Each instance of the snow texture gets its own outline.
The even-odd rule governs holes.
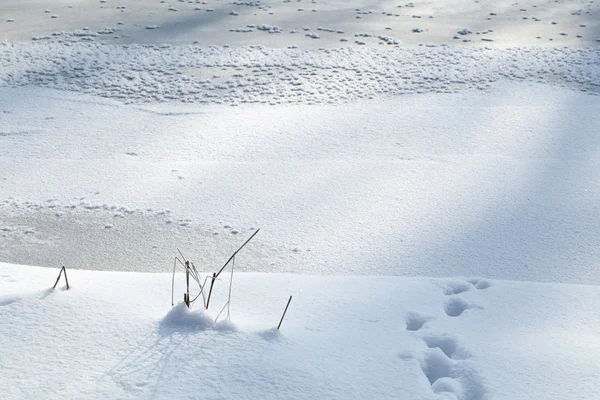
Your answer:
[[[0,86],[15,86],[32,85],[81,92],[131,102],[154,102],[173,101],[198,104],[223,104],[238,105],[244,103],[294,104],[315,104],[347,102],[376,96],[418,93],[452,93],[467,89],[486,90],[496,82],[521,81],[555,84],[597,94],[600,87],[600,49],[540,48],[512,48],[506,49],[439,47],[435,48],[355,49],[332,49],[324,51],[310,51],[298,49],[201,47],[193,46],[168,47],[151,45],[108,46],[93,42],[82,43],[0,44]],[[94,36],[96,32],[80,31],[76,35]],[[267,25],[257,29],[275,29]]]

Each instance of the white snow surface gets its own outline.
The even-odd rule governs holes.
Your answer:
[[[600,177],[597,162],[599,154],[600,98],[580,91],[526,82],[502,83],[483,91],[464,91],[448,94],[429,93],[395,96],[330,105],[245,105],[238,107],[168,104],[128,105],[94,96],[33,87],[0,88],[0,202],[0,259],[11,263],[107,270],[168,271],[179,248],[203,270],[215,271],[256,228],[263,229],[238,259],[240,270],[324,275],[483,276],[488,278],[548,282],[598,284]]]
[[[0,204],[0,399],[225,399],[596,400],[600,398],[600,279],[597,272],[600,255],[600,97],[599,2],[584,0],[542,3],[442,0],[432,3],[352,0],[262,1],[2,0],[0,6]],[[216,319],[227,300],[228,269],[216,282],[209,311],[198,301],[190,312],[181,302],[185,278],[176,274],[174,308],[171,301],[171,269],[178,249],[208,277],[258,228],[257,236],[236,256],[231,307]],[[71,289],[51,289],[61,265],[66,265]],[[289,296],[294,296],[281,330],[275,330]]]
[[[56,290],[51,289],[59,269],[0,264],[0,327],[1,371],[0,390],[3,399],[39,398],[54,399],[72,398],[241,399],[334,399],[449,399],[472,400],[501,399],[597,399],[600,395],[599,371],[600,343],[598,339],[600,288],[596,286],[501,281],[473,278],[329,277],[246,273],[234,274],[231,320],[214,323],[215,316],[226,300],[227,284],[218,280],[210,311],[188,310],[181,304],[170,308],[171,275],[68,270],[70,291],[61,280]],[[280,331],[275,330],[289,295],[294,296]],[[176,294],[184,291],[182,274],[177,275]]]

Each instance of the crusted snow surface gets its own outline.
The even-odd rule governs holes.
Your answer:
[[[368,48],[313,50],[265,48],[258,46],[232,48],[187,46],[131,45],[107,45],[91,42],[73,44],[52,42],[29,44],[0,44],[0,85],[7,86],[31,85],[82,92],[130,102],[155,102],[172,101],[188,103],[211,103],[237,105],[242,103],[297,104],[337,103],[383,95],[415,93],[450,93],[466,89],[484,90],[496,81],[524,81],[555,84],[597,93],[600,87],[600,49],[533,47],[499,49],[453,47],[373,49]]]

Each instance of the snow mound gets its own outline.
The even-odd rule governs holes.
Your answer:
[[[169,335],[178,332],[198,332],[210,330],[221,332],[237,332],[236,324],[228,320],[224,320],[216,322],[206,314],[204,309],[198,310],[191,310],[183,303],[179,303],[170,310],[160,322],[159,327],[159,332],[163,335]]]
[[[161,333],[172,333],[176,331],[205,331],[213,328],[215,324],[203,311],[195,310],[189,310],[183,302],[173,307],[160,322],[159,329]]]

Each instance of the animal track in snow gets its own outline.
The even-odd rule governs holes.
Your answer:
[[[458,360],[462,360],[470,358],[470,354],[466,350],[459,346],[457,341],[455,338],[445,335],[433,335],[424,337],[422,337],[427,346],[431,349],[439,348],[444,354],[447,358]]]
[[[464,360],[470,357],[465,353],[464,359],[452,359],[445,353],[457,348],[446,346],[457,343],[444,337],[433,339],[435,340],[441,339],[445,349],[435,346],[427,351],[421,362],[421,369],[429,382],[432,391],[437,394],[446,393],[452,393],[457,400],[481,400],[485,394],[485,390],[481,378],[478,373],[469,366]]]
[[[447,392],[456,394],[457,393],[461,393],[462,389],[459,383],[455,380],[451,378],[445,377],[437,380],[432,386],[433,391],[438,394]]]
[[[475,278],[471,278],[466,281],[473,285],[476,289],[480,290],[484,290],[493,285],[490,281],[483,279]]]
[[[444,290],[444,294],[448,296],[452,295],[456,295],[464,292],[469,291],[474,287],[478,290],[484,290],[493,285],[488,280],[476,278],[471,278],[464,281],[456,281],[448,283]]]
[[[445,307],[445,311],[447,315],[453,317],[457,317],[461,315],[465,311],[469,309],[476,308],[481,308],[481,306],[471,304],[460,298],[451,298],[446,302]]]
[[[441,349],[434,349],[425,356],[422,364],[422,368],[423,372],[429,381],[432,386],[440,379],[450,377],[451,369],[451,359],[445,356]]]
[[[434,333],[427,329],[421,337],[427,348],[420,356],[410,352],[405,352],[398,355],[403,359],[418,359],[423,373],[427,379],[434,393],[447,396],[459,400],[483,400],[486,396],[486,389],[481,377],[468,360],[472,357],[469,351],[459,344],[459,340],[453,336],[443,333]],[[493,284],[489,281],[477,278],[463,280],[456,280],[446,283],[444,290],[444,295],[448,296],[444,308],[446,314],[451,317],[459,317],[465,310],[484,307],[468,302],[457,295],[469,291],[486,289]],[[405,316],[406,330],[413,331],[419,331],[430,318],[421,315],[412,311]]]
[[[454,295],[462,293],[471,290],[471,285],[469,282],[459,281],[457,282],[453,282],[448,285],[444,290],[444,294],[447,295]]]
[[[421,369],[431,385],[432,391],[437,394],[446,393],[452,393],[459,400],[481,400],[485,394],[485,390],[479,376],[475,370],[464,364],[465,361],[449,359],[442,349],[435,347],[427,352],[421,363]]]
[[[405,319],[406,321],[406,330],[411,331],[417,331],[421,329],[425,323],[431,319],[432,318],[425,317],[417,313],[408,313]]]

